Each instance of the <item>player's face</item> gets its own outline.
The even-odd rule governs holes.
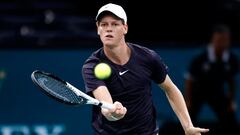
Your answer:
[[[125,41],[125,34],[127,33],[128,27],[126,24],[123,24],[122,20],[111,15],[105,15],[98,23],[97,21],[97,25],[98,35],[99,35],[101,40],[105,46],[113,47],[118,45]]]

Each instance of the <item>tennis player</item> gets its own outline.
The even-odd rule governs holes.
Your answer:
[[[204,132],[208,132],[208,129],[194,127],[189,116],[184,99],[181,93],[171,80],[168,74],[167,67],[157,53],[145,47],[131,43],[125,42],[125,36],[128,32],[127,17],[124,9],[120,6],[115,4],[109,3],[100,8],[96,17],[97,32],[104,46],[92,54],[86,61],[83,67],[82,72],[85,83],[87,93],[99,100],[114,104],[115,108],[111,110],[101,109],[98,107],[93,107],[92,125],[94,130],[95,135],[158,135],[158,127],[156,124],[156,110],[154,106],[152,98],[151,83],[153,81],[158,84],[160,88],[164,90],[169,101],[172,107],[179,119],[186,135],[200,135]],[[94,75],[94,68],[99,62],[104,62],[110,65],[112,72],[111,76],[105,80],[99,80]]]

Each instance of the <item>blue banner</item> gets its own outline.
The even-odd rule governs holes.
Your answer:
[[[81,49],[77,50],[4,50],[0,51],[0,129],[0,135],[14,135],[18,134],[25,135],[92,135],[91,120],[91,106],[87,105],[81,106],[69,106],[58,102],[46,96],[42,93],[39,90],[32,82],[30,76],[34,70],[41,70],[55,74],[80,89],[84,89],[84,85],[81,73],[82,66],[84,62],[95,49]],[[199,52],[198,48],[194,49],[184,49],[180,50],[166,49],[155,49],[160,55],[169,67],[170,71],[169,73],[172,79],[182,91],[184,88],[184,80],[183,76],[192,57]],[[158,113],[158,119],[159,125],[166,120],[176,120],[176,117],[171,108],[163,92],[155,85],[153,85],[153,89],[154,101],[157,107]],[[215,120],[213,113],[207,107],[201,114],[201,118],[204,120]],[[240,104],[240,95],[238,90],[237,101]],[[238,120],[240,117],[239,108],[238,110]],[[240,84],[240,80],[238,75],[238,84]],[[240,52],[239,48],[234,51]]]

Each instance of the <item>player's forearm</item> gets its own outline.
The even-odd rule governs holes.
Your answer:
[[[108,102],[109,103],[113,104],[112,98],[106,86],[101,86],[99,87],[95,90],[93,92],[93,96],[100,101]],[[102,113],[108,120],[112,121],[111,117],[111,113],[109,113],[109,111],[105,109],[102,109]]]
[[[113,104],[114,106],[114,108],[110,110],[102,108],[101,113],[102,111],[102,113],[105,117],[107,119],[110,121],[115,121],[123,118],[125,115],[127,111],[127,110],[121,103],[116,101],[114,104],[113,101],[109,91],[108,90],[106,86],[101,86],[99,87],[95,90],[93,92],[94,97],[100,101],[102,101]]]
[[[174,111],[178,117],[184,129],[184,130],[188,128],[188,127],[192,127],[193,125],[190,118],[185,102],[183,97],[180,91],[176,88],[175,89],[177,90],[171,90],[166,92],[167,97]]]
[[[99,87],[95,90],[93,92],[93,96],[100,101],[108,102],[109,103],[113,104],[113,101],[111,96],[106,86],[101,86]]]
[[[193,125],[190,118],[183,96],[179,90],[174,84],[168,76],[167,76],[163,84],[160,85],[160,87],[164,90],[172,108],[176,114],[180,121],[182,126],[183,126],[184,130],[186,131],[187,128],[193,127]]]

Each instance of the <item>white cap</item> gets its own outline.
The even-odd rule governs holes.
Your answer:
[[[114,4],[111,3],[107,4],[103,6],[98,10],[98,15],[97,13],[96,20],[97,20],[100,14],[105,11],[108,11],[112,13],[118,17],[122,19],[123,19],[125,24],[127,23],[127,18],[126,14],[124,10],[121,6]]]

